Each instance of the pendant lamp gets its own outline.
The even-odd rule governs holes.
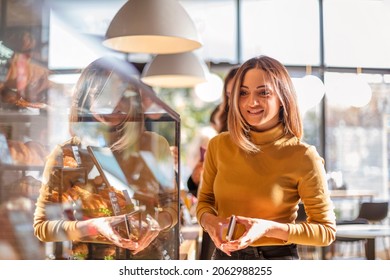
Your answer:
[[[146,64],[140,78],[144,83],[153,87],[172,88],[188,88],[193,87],[199,83],[203,83],[207,81],[208,69],[206,64],[193,52],[183,52],[185,53],[167,54],[160,54],[155,56],[150,62]]]
[[[209,73],[209,75],[207,75],[207,82],[198,84],[194,87],[194,91],[198,98],[204,102],[214,102],[221,98],[223,90],[223,80],[218,75],[213,73]]]
[[[304,114],[310,109],[316,106],[320,103],[323,98],[325,94],[325,86],[322,80],[318,77],[312,74],[312,68],[309,64],[306,67],[306,75],[302,78],[292,78],[297,95],[298,101],[300,108],[301,112]]]
[[[190,51],[194,50],[202,46],[194,23],[188,14],[178,1],[174,0],[128,0],[117,13],[112,20],[108,28],[103,44],[110,48],[121,52],[132,53],[169,54]]]
[[[316,106],[320,103],[323,98],[325,94],[325,86],[321,79],[316,76],[310,74],[300,78],[293,78],[292,80],[294,84],[296,91],[300,108],[303,114],[307,111]]]

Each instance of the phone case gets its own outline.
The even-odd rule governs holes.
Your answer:
[[[234,231],[236,224],[236,216],[234,215],[232,215],[230,219],[227,233],[226,237],[227,241],[231,241],[231,240],[233,236]]]

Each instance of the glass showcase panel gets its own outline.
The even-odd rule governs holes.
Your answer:
[[[125,56],[105,55],[83,63],[80,73],[71,73],[71,79],[61,80],[48,66],[48,22],[44,16],[43,5],[37,7],[41,1],[30,2],[32,12],[41,11],[42,17],[38,25],[30,26],[25,22],[2,26],[0,37],[1,72],[0,81],[0,214],[0,259],[179,259],[180,232],[179,193],[180,164],[177,155],[180,151],[180,116],[156,96],[155,92],[139,80],[139,71],[134,65],[125,60]],[[122,248],[118,242],[118,235],[129,240]]]

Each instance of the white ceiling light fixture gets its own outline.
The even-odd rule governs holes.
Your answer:
[[[359,75],[356,75],[350,82],[349,89],[351,98],[350,101],[350,105],[353,107],[360,108],[366,106],[370,101],[372,96],[372,92],[371,88],[367,82]]]
[[[355,92],[354,98],[351,99],[351,106],[358,108],[360,108],[366,106],[371,101],[372,95],[372,91],[371,87],[368,83],[364,78],[362,74],[362,70],[359,66],[359,68],[357,68],[357,75],[354,76],[354,80],[355,80],[351,86],[351,92]]]
[[[207,76],[207,81],[203,83],[196,85],[194,89],[195,93],[199,99],[205,102],[212,102],[216,101],[221,98],[223,90],[223,80],[217,75],[213,73],[209,73]]]
[[[184,52],[186,53],[168,54],[160,54],[155,56],[149,63],[145,65],[144,69],[141,75],[141,80],[146,84],[153,87],[170,88],[190,88],[200,83],[206,82],[207,80],[208,69],[206,64],[193,52]]]
[[[200,48],[202,45],[194,23],[184,8],[175,0],[128,0],[117,13],[112,20],[108,28],[103,44],[112,49],[122,52],[131,53],[170,54],[191,51]]]
[[[314,107],[320,103],[325,94],[325,86],[321,79],[311,74],[311,67],[307,65],[306,70],[306,75],[302,78],[293,78],[293,83],[296,90],[299,105],[302,112],[303,113],[307,112],[310,109]]]
[[[361,70],[358,69],[357,74],[344,73],[342,74],[336,73],[332,75],[330,74],[327,75],[326,84],[326,94],[329,101],[333,104],[337,106],[346,108],[351,107],[360,108],[366,106],[371,101],[372,95],[372,91],[370,86],[361,74]]]

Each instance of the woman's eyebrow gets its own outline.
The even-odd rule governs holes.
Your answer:
[[[257,86],[256,89],[268,88],[267,85],[259,85],[261,86]],[[248,89],[248,87],[244,85],[242,85],[241,88],[245,88]]]

